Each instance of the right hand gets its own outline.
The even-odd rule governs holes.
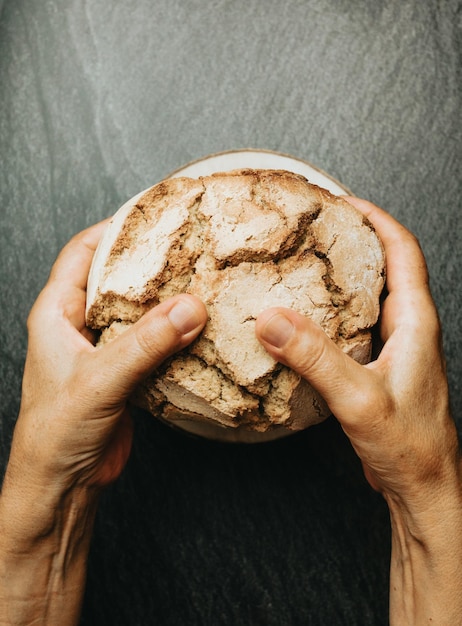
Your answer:
[[[388,499],[396,499],[423,510],[433,499],[430,494],[442,495],[450,485],[460,489],[460,457],[456,429],[449,410],[448,390],[439,319],[429,289],[427,268],[422,252],[415,237],[389,215],[369,202],[355,198],[348,198],[372,223],[384,245],[387,262],[387,295],[381,311],[380,330],[384,345],[378,359],[366,365],[358,364],[340,350],[315,323],[291,310],[276,308],[264,312],[257,320],[257,335],[263,345],[273,357],[301,374],[326,400],[332,412],[340,422],[362,462],[367,480]]]

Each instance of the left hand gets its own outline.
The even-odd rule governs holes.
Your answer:
[[[75,236],[58,257],[47,284],[37,299],[28,320],[29,342],[24,375],[22,401],[0,499],[0,623],[5,624],[77,624],[83,595],[87,558],[99,491],[119,476],[129,456],[132,439],[132,424],[127,408],[127,401],[135,387],[167,357],[196,338],[206,323],[206,309],[198,299],[188,295],[179,295],[155,307],[115,340],[100,348],[95,347],[93,334],[85,325],[86,284],[91,261],[104,227],[103,222]]]
[[[198,336],[206,321],[206,309],[199,300],[186,294],[177,296],[157,306],[115,340],[100,348],[94,347],[94,334],[85,325],[86,282],[93,255],[105,225],[103,221],[74,237],[60,254],[51,272],[49,280],[33,307],[28,321],[29,343],[24,375],[21,409],[15,432],[10,462],[22,472],[33,472],[32,480],[58,481],[69,486],[75,483],[91,486],[105,486],[119,476],[129,456],[132,438],[132,422],[127,410],[127,400],[138,383],[174,352],[183,348]]]

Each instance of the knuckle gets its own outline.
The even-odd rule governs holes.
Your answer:
[[[377,385],[365,388],[363,388],[362,393],[358,393],[356,405],[356,409],[362,420],[369,420],[374,422],[381,426],[389,423],[396,413],[396,403],[392,394],[384,388],[382,383],[378,383]]]
[[[158,320],[155,325],[145,323],[134,326],[134,337],[137,345],[140,350],[151,362],[160,363],[176,349],[178,341],[178,337],[176,333],[172,333],[171,327],[167,320]]]
[[[299,360],[298,368],[300,372],[308,377],[315,371],[320,375],[326,372],[330,369],[330,360],[327,349],[326,341],[310,341],[309,345],[305,345],[309,342],[298,343],[297,356]]]
[[[338,367],[338,362],[336,357],[338,357],[337,348],[321,327],[314,324],[307,326],[305,321],[305,326],[293,338],[287,347],[286,355],[291,362],[291,366],[298,370],[301,374],[307,377],[315,376],[323,378]]]
[[[54,301],[50,294],[50,288],[47,284],[40,293],[30,311],[26,321],[26,326],[29,334],[35,331],[39,327],[46,325],[54,311]]]

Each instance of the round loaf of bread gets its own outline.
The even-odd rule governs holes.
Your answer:
[[[358,361],[366,364],[371,354],[371,328],[377,321],[385,271],[383,247],[370,223],[351,204],[314,185],[301,176],[282,170],[236,170],[193,179],[184,177],[165,180],[127,202],[112,218],[94,257],[87,288],[87,325],[101,331],[100,344],[111,341],[152,307],[174,294],[185,292],[197,295],[207,306],[209,317],[205,330],[193,344],[164,363],[135,393],[132,401],[170,423],[197,434],[222,440],[257,441],[280,437],[322,421],[330,414],[323,400],[301,376],[274,361],[255,338],[255,320],[260,312],[274,305],[292,308],[314,320],[341,349]]]

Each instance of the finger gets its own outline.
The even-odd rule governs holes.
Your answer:
[[[256,327],[257,337],[269,353],[277,360],[297,372],[311,384],[324,398],[332,411],[340,420],[346,415],[352,414],[352,406],[357,407],[361,400],[370,396],[372,380],[375,376],[374,372],[369,371],[342,352],[327,336],[319,326],[307,318],[291,310],[278,307],[266,310],[257,318]],[[368,413],[366,406],[362,412],[358,408],[358,413]]]
[[[126,399],[140,382],[155,369],[169,356],[189,344],[199,335],[207,320],[207,313],[204,304],[196,297],[184,293],[166,301],[149,311],[136,323],[111,342],[99,348],[94,348],[92,363],[95,377],[105,379],[100,386],[116,405]]]
[[[438,323],[436,311],[430,291],[428,272],[424,256],[417,239],[403,226],[391,216],[371,202],[353,197],[346,197],[347,201],[351,203],[367,217],[374,227],[384,246],[386,259],[388,297],[382,306],[381,329],[382,340],[386,341],[397,328],[405,326],[409,328],[430,326],[438,331]]]
[[[58,256],[52,268],[48,281],[32,309],[29,320],[41,319],[40,324],[43,328],[50,328],[51,332],[55,326],[69,323],[76,329],[87,339],[92,341],[92,333],[86,329],[85,320],[85,304],[87,279],[94,253],[103,232],[109,220],[105,220],[75,235],[62,250]]]
[[[388,290],[400,289],[407,290],[417,288],[428,289],[428,272],[424,256],[418,241],[412,233],[385,211],[368,201],[353,197],[346,196],[345,199],[359,210],[373,225],[384,246],[387,265],[387,282]]]
[[[58,256],[52,268],[49,279],[49,282],[57,281],[71,287],[75,287],[82,290],[86,289],[88,275],[94,254],[100,239],[110,219],[106,219],[82,231],[73,237],[62,250]]]

